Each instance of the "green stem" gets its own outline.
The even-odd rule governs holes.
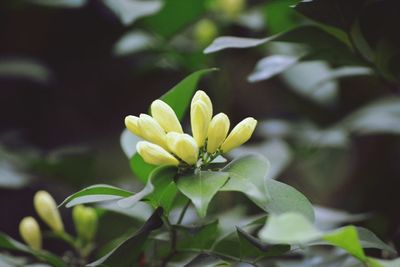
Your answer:
[[[191,202],[190,201],[188,198],[187,202],[183,208],[178,219],[177,224],[181,224],[182,221],[188,208],[189,207]]]

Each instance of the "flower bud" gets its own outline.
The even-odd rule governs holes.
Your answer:
[[[213,112],[213,108],[212,103],[209,97],[205,92],[201,90],[197,90],[195,94],[192,99],[191,104],[192,105],[196,102],[200,100],[201,101],[202,101],[206,104],[207,108],[207,113],[209,117],[209,120],[211,120]]]
[[[140,131],[138,123],[139,117],[130,115],[125,117],[125,125],[126,127],[129,131],[137,136],[141,137]]]
[[[167,148],[165,140],[166,136],[166,134],[164,130],[155,119],[150,116],[146,114],[140,114],[140,116],[138,122],[140,132],[143,138],[166,149]]]
[[[207,139],[208,137],[207,146],[207,152],[209,153],[213,153],[217,151],[217,150],[220,146],[225,140],[227,136],[228,130],[229,132],[230,123],[229,119],[226,114],[222,113],[220,113],[213,117],[213,118],[210,123],[208,130]]]
[[[250,117],[243,120],[238,124],[237,124],[228,136],[224,142],[221,146],[221,150],[225,153],[241,145],[247,141],[248,140],[249,140],[257,124],[257,121],[253,118]]]
[[[152,116],[161,126],[166,132],[172,132],[183,133],[181,125],[174,111],[169,105],[164,102],[160,100],[155,100],[151,105],[151,112]]]
[[[192,133],[195,140],[198,146],[199,147],[205,146],[204,145],[207,134],[208,126],[210,122],[211,118],[209,115],[209,110],[204,101],[198,100],[191,105],[191,123]]]
[[[26,217],[21,220],[21,221],[19,225],[19,231],[21,236],[25,242],[31,248],[34,250],[40,250],[42,246],[42,237],[40,228],[36,220],[32,217]]]
[[[96,233],[97,229],[98,218],[95,209],[90,207],[86,207],[82,205],[78,205],[73,208],[72,214],[75,227],[77,233],[79,238],[85,241],[92,241]]]
[[[196,164],[198,157],[199,149],[193,137],[187,134],[181,134],[172,132],[167,134],[167,143],[171,151],[181,159],[185,162],[190,165],[192,165]]]
[[[215,23],[212,21],[208,19],[201,19],[195,26],[194,31],[194,35],[200,47],[205,47],[211,43],[216,37],[218,34],[218,30]]]
[[[180,162],[172,155],[163,148],[158,145],[145,141],[139,141],[136,147],[137,151],[144,160],[146,162],[150,164],[157,165],[172,165],[177,166]]]
[[[55,201],[49,193],[45,191],[38,191],[34,197],[34,206],[36,211],[41,219],[55,232],[63,232],[64,228],[62,220]]]

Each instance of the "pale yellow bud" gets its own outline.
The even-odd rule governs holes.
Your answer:
[[[190,165],[194,165],[197,161],[198,157],[199,149],[193,137],[187,134],[181,134],[172,132],[167,134],[167,143],[171,151],[181,159],[185,162]]]
[[[152,116],[162,127],[166,132],[172,132],[183,133],[181,125],[174,111],[169,105],[164,102],[160,100],[155,100],[151,105],[151,112]]]
[[[129,131],[137,136],[141,137],[140,131],[138,123],[139,118],[136,116],[130,115],[125,117],[125,125],[126,127]]]
[[[161,146],[145,141],[139,141],[136,147],[137,151],[143,159],[146,162],[150,164],[157,165],[171,165],[176,166],[180,163],[179,162],[176,158],[163,148]]]
[[[202,101],[206,104],[207,108],[207,113],[209,117],[209,120],[211,120],[213,113],[213,108],[212,103],[209,97],[204,91],[200,90],[198,90],[193,97],[191,102],[191,106],[193,106],[194,103],[200,100],[201,101]]]
[[[198,146],[199,147],[200,147],[204,146],[211,117],[209,117],[209,111],[207,106],[203,101],[199,100],[195,102],[194,102],[191,107],[191,123],[192,133],[195,140]]]
[[[89,241],[93,240],[97,230],[98,217],[96,212],[94,208],[88,207],[86,207],[82,205],[78,205],[73,208],[72,214],[75,227],[76,230],[79,238],[85,241]]]
[[[49,193],[45,191],[38,191],[34,197],[34,206],[36,211],[42,220],[55,232],[63,232],[64,228],[62,220],[55,201]]]
[[[224,142],[221,146],[221,150],[225,153],[241,145],[250,139],[251,136],[257,124],[257,121],[253,118],[250,117],[243,120],[238,124],[237,124],[228,136]]]
[[[207,139],[208,137],[207,146],[207,152],[209,153],[213,153],[217,151],[217,150],[220,146],[225,140],[229,131],[230,123],[229,119],[227,115],[223,113],[220,113],[215,116],[214,116],[209,125]]]
[[[21,236],[25,242],[30,247],[34,250],[40,250],[42,246],[42,237],[40,228],[36,220],[32,217],[26,217],[21,220],[21,221],[19,225],[19,231]]]
[[[143,138],[147,140],[164,148],[167,148],[165,137],[166,139],[166,134],[164,130],[156,120],[150,116],[146,114],[140,114],[140,116],[138,122],[140,132]]]

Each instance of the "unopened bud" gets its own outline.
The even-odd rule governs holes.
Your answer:
[[[197,163],[198,157],[199,149],[193,137],[187,134],[180,134],[172,132],[167,134],[167,143],[171,151],[181,159],[185,162],[190,165],[193,165]]]
[[[215,116],[214,116],[209,125],[207,139],[208,137],[207,146],[207,152],[209,153],[213,153],[217,151],[217,150],[225,140],[227,136],[228,130],[229,132],[230,123],[229,118],[224,113],[220,113]]]
[[[241,145],[250,139],[250,138],[254,131],[257,124],[257,121],[253,118],[250,117],[243,120],[238,124],[237,124],[228,136],[224,142],[221,146],[221,150],[225,153]]]
[[[62,220],[55,201],[49,193],[45,191],[38,191],[34,197],[34,206],[36,211],[42,220],[55,232],[63,232],[64,228]]]
[[[97,229],[98,217],[96,212],[94,208],[88,207],[86,207],[82,205],[78,205],[74,207],[72,212],[74,224],[79,238],[80,238],[85,241],[92,241],[96,233]]]
[[[19,231],[21,236],[25,242],[30,247],[34,250],[40,250],[42,246],[42,237],[40,228],[36,220],[32,217],[26,217],[21,220],[21,221],[19,225]]]
[[[139,154],[143,159],[146,162],[150,164],[157,165],[171,165],[176,166],[180,163],[179,162],[176,158],[163,148],[161,146],[145,141],[139,141],[136,147]]]
[[[172,132],[183,133],[181,125],[174,111],[169,105],[164,102],[160,100],[155,100],[151,105],[151,112],[152,116],[161,126],[167,133]]]

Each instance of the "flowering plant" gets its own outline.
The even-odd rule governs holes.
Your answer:
[[[316,244],[329,245],[343,250],[330,249],[331,253],[341,253],[343,259],[356,266],[389,267],[399,267],[399,260],[380,260],[367,255],[364,248],[373,248],[382,250],[389,255],[395,255],[395,251],[366,229],[348,226],[333,230],[322,231],[314,226],[315,217],[314,209],[306,197],[291,186],[268,177],[270,162],[262,156],[253,154],[243,155],[228,162],[229,152],[248,141],[256,128],[257,121],[250,117],[244,119],[229,132],[230,124],[229,117],[222,112],[213,116],[213,106],[207,94],[202,91],[194,92],[197,80],[210,69],[193,73],[159,99],[150,104],[151,115],[127,116],[124,124],[131,133],[142,139],[135,144],[137,153],[132,155],[131,162],[136,175],[147,183],[136,193],[117,187],[101,184],[88,187],[67,197],[59,206],[74,207],[72,215],[76,231],[76,237],[67,233],[54,199],[46,192],[40,191],[34,197],[34,206],[39,216],[51,230],[51,236],[63,240],[75,250],[74,256],[64,254],[61,258],[43,249],[43,236],[38,223],[33,217],[25,217],[20,224],[20,234],[27,246],[5,235],[0,235],[0,246],[30,254],[38,259],[56,267],[73,266],[108,266],[112,267],[147,266],[228,266],[232,264],[245,263],[255,266],[278,266],[280,261],[294,256],[305,256],[300,248],[310,247]],[[102,227],[102,213],[121,212],[125,215],[141,219],[129,222],[133,229],[127,229],[107,242],[96,240],[96,232],[108,231]],[[221,200],[236,200],[242,193],[253,205],[246,210],[240,209],[226,210],[230,204],[215,200],[209,210],[210,204],[218,193],[227,194]],[[179,120],[183,117],[186,106],[190,106],[190,120],[192,135],[186,134]],[[81,206],[91,204],[94,208]]]

